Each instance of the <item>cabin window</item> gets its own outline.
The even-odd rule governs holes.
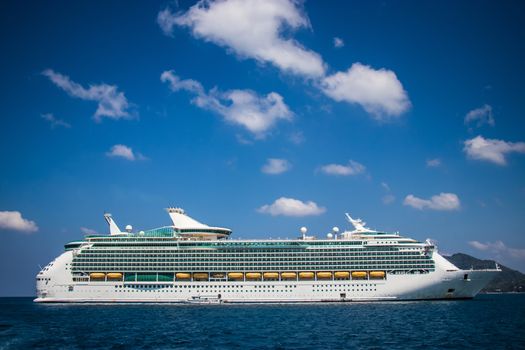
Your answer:
[[[453,288],[449,288],[451,289],[448,289],[447,293],[452,293],[456,290]]]

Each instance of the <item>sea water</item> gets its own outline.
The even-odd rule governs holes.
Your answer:
[[[144,304],[34,304],[31,298],[0,298],[0,349],[46,349],[50,348],[73,349],[262,349],[525,349],[525,294],[508,294],[504,295],[480,295],[473,300],[459,301],[431,301],[352,303],[208,305]]]

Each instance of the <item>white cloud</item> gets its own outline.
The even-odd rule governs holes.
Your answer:
[[[383,188],[384,189],[388,192],[390,192],[390,186],[385,182],[381,182],[381,185]]]
[[[80,230],[83,234],[88,235],[93,235],[98,234],[97,231],[89,228],[84,227],[80,227]]]
[[[264,205],[258,209],[259,212],[276,216],[280,215],[285,216],[296,216],[294,217],[311,216],[320,215],[326,211],[326,208],[320,207],[313,201],[303,202],[303,201],[291,198],[282,197],[274,201],[271,205]]]
[[[99,104],[94,115],[95,121],[100,121],[102,117],[107,117],[111,119],[129,119],[134,117],[128,111],[130,105],[124,94],[118,91],[118,87],[114,85],[103,84],[95,85],[91,85],[87,88],[73,81],[67,76],[56,72],[50,69],[46,69],[41,73],[57,86],[73,97],[79,98],[83,100],[95,101]]]
[[[176,92],[180,90],[184,90],[198,95],[204,95],[205,93],[201,83],[197,81],[192,79],[188,79],[182,80],[170,70],[171,71],[165,71],[160,75],[161,82],[168,83],[172,91]]]
[[[382,202],[387,205],[393,203],[395,200],[395,196],[390,194],[388,194],[384,196],[383,195]]]
[[[355,63],[345,72],[338,72],[332,75],[325,77],[321,82],[321,88],[324,93],[336,101],[342,102],[355,103],[360,105],[377,120],[384,121],[397,117],[408,110],[411,106],[408,96],[401,83],[394,72],[390,70],[384,69],[375,70],[369,66],[359,63]]]
[[[465,124],[468,124],[472,122],[476,122],[476,126],[479,127],[485,124],[487,124],[491,126],[495,126],[495,121],[493,116],[492,107],[486,103],[485,105],[479,108],[469,111],[466,115],[464,119]]]
[[[283,173],[291,169],[291,165],[289,161],[285,159],[269,158],[266,164],[265,163],[261,169],[263,173],[274,175]]]
[[[330,164],[322,166],[320,170],[324,173],[329,175],[346,176],[353,175],[357,175],[362,173],[366,170],[365,166],[355,161],[350,160],[347,165],[334,164]]]
[[[435,159],[430,159],[426,160],[426,165],[427,167],[431,167],[435,168],[436,167],[440,167],[442,164],[441,160],[438,158],[433,158]]]
[[[71,125],[63,120],[59,119],[58,119],[51,113],[41,114],[42,119],[43,119],[50,123],[52,129],[53,129],[60,126],[62,127],[69,128],[71,127]]]
[[[467,243],[474,248],[483,251],[487,251],[499,255],[507,255],[512,257],[516,259],[525,259],[525,249],[520,249],[507,247],[502,241],[488,242],[484,243],[477,241],[470,241]]]
[[[421,210],[426,209],[447,211],[448,210],[458,210],[460,207],[460,202],[459,198],[456,194],[452,193],[440,193],[439,195],[435,195],[428,199],[422,199],[415,196],[411,194],[406,196],[404,200],[403,204]]]
[[[236,0],[214,1],[201,0],[184,14],[174,14],[167,8],[158,14],[157,21],[164,33],[170,34],[175,25],[187,27],[191,29],[193,36],[227,48],[242,58],[251,58],[261,62],[270,63],[283,71],[307,77],[319,77],[324,75],[325,67],[320,55],[305,48],[294,39],[283,36],[283,30],[296,30],[300,28],[309,28],[310,24],[308,19],[298,6],[299,2],[291,0]]]
[[[145,156],[140,153],[135,153],[132,149],[132,148],[125,145],[119,144],[117,144],[111,147],[111,149],[105,154],[109,157],[118,157],[126,159],[130,161],[141,160],[145,160],[146,158]]]
[[[38,227],[35,222],[30,220],[24,219],[19,211],[0,211],[0,229],[7,230],[18,231],[28,233],[30,233],[38,231]]]
[[[164,71],[161,76],[161,81],[169,83],[170,88],[174,91],[185,90],[196,95],[191,102],[201,108],[210,110],[222,116],[227,122],[244,127],[257,138],[264,138],[269,130],[276,124],[278,120],[292,120],[293,114],[283,100],[282,96],[274,92],[270,92],[265,96],[261,96],[250,90],[231,90],[222,92],[215,88],[206,93],[199,82],[190,79],[186,80],[182,80],[171,71]]]
[[[169,8],[166,8],[158,13],[157,20],[157,22],[160,27],[165,35],[169,36],[173,36],[173,28],[176,24],[176,19],[177,17],[171,12]]]
[[[303,132],[299,131],[297,132],[293,132],[290,136],[289,141],[296,145],[302,144],[305,140],[305,137]]]
[[[335,48],[339,48],[344,47],[345,43],[344,43],[343,39],[342,39],[338,37],[334,37],[333,40],[333,44]]]
[[[477,136],[477,137],[464,141],[464,151],[470,159],[482,160],[494,163],[500,165],[506,165],[507,162],[505,156],[509,153],[525,153],[525,142],[507,142],[502,140],[492,139],[486,139],[482,136]]]

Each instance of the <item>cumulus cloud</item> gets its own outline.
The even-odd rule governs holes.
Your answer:
[[[309,216],[313,216],[323,214],[327,209],[323,207],[319,207],[316,203],[312,201],[304,202],[300,200],[284,197],[282,197],[274,201],[271,205],[264,205],[258,209],[258,212],[275,216],[292,216],[296,217]]]
[[[132,149],[132,148],[125,145],[119,144],[117,144],[111,147],[111,149],[105,154],[109,157],[118,157],[123,158],[130,161],[140,160],[144,160],[147,158],[140,153],[135,153]]]
[[[330,175],[345,176],[353,175],[357,175],[362,173],[366,170],[365,166],[355,161],[351,160],[346,165],[336,164],[330,164],[322,166],[320,169],[323,173]]]
[[[134,117],[129,112],[130,105],[124,93],[118,91],[118,87],[114,85],[103,84],[95,85],[91,85],[87,88],[73,81],[67,76],[54,71],[50,69],[46,69],[41,73],[45,76],[53,83],[71,96],[84,100],[97,102],[98,106],[94,115],[95,121],[100,121],[104,117],[117,120],[120,119],[129,119]]]
[[[359,63],[355,63],[345,72],[338,72],[332,75],[325,77],[321,82],[321,89],[328,96],[336,101],[341,101],[360,105],[377,120],[384,121],[397,117],[408,110],[411,106],[408,96],[401,83],[393,71],[385,69],[376,70],[369,66]]]
[[[69,128],[72,126],[71,125],[63,120],[57,118],[51,113],[41,114],[42,119],[43,119],[49,123],[52,129],[59,127]]]
[[[464,119],[465,124],[469,124],[475,121],[477,128],[485,124],[492,126],[496,124],[493,116],[492,107],[486,104],[481,107],[470,111],[466,115]]]
[[[174,26],[190,28],[193,36],[226,48],[241,58],[251,58],[260,62],[272,64],[281,71],[308,78],[328,96],[336,101],[342,101],[360,105],[377,120],[384,121],[399,116],[410,108],[411,104],[407,94],[394,72],[386,69],[376,70],[360,63],[353,64],[348,71],[327,76],[326,64],[318,53],[306,48],[289,36],[288,32],[302,28],[310,28],[310,23],[301,6],[302,1],[290,0],[225,0],[219,1],[201,0],[184,13],[173,13],[168,7],[158,13],[157,22],[164,33],[171,36]],[[344,46],[343,39],[333,38],[335,48]]]
[[[32,233],[38,231],[38,227],[35,222],[30,220],[24,219],[19,211],[0,211],[0,229],[6,230],[23,232],[28,233]]]
[[[507,164],[506,155],[510,153],[525,153],[525,142],[508,142],[496,139],[486,139],[481,135],[474,138],[464,141],[464,147],[463,149],[467,156],[472,159],[486,161],[503,166]]]
[[[262,172],[268,174],[274,175],[283,173],[291,169],[291,165],[289,161],[285,159],[271,158],[270,157],[261,169]]]
[[[185,90],[196,95],[193,99],[192,103],[203,109],[210,110],[222,116],[229,123],[242,126],[250,132],[257,138],[264,138],[269,130],[280,120],[292,120],[293,114],[285,103],[281,95],[275,92],[270,92],[266,96],[262,96],[250,90],[230,90],[223,92],[215,88],[206,93],[200,83],[192,79],[182,80],[171,71],[164,71],[161,76],[161,81],[168,83],[172,91]]]
[[[468,244],[477,250],[486,251],[499,255],[507,255],[517,259],[525,259],[525,249],[520,249],[507,247],[503,242],[498,240],[494,242],[487,242],[483,243],[478,241],[469,241]]]
[[[342,39],[338,37],[334,37],[333,40],[333,44],[335,48],[339,48],[344,47],[345,43],[344,43],[343,39]]]
[[[406,196],[404,200],[403,204],[421,210],[427,209],[445,211],[457,210],[460,209],[460,199],[456,194],[452,193],[440,193],[439,195],[435,195],[428,199],[422,199],[415,196],[411,194]]]
[[[319,77],[324,75],[325,67],[320,55],[303,47],[299,42],[283,35],[284,31],[310,27],[309,21],[304,13],[298,6],[298,2],[291,0],[235,0],[213,1],[201,0],[184,13],[172,13],[168,8],[158,13],[157,22],[165,34],[170,34],[175,25],[189,28],[192,32],[193,36],[226,48],[242,58],[251,58],[261,62],[269,63],[283,71],[308,77]]]
[[[435,159],[430,159],[426,160],[426,166],[431,168],[440,167],[442,163],[440,159],[438,158],[433,158]]]

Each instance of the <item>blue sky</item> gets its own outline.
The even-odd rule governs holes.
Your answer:
[[[60,253],[65,242],[81,238],[85,232],[108,232],[102,214],[109,210],[120,225],[131,224],[138,230],[170,224],[165,206],[180,206],[197,219],[210,224],[233,228],[235,238],[296,237],[302,225],[321,238],[334,226],[347,227],[343,212],[365,219],[371,227],[399,232],[418,239],[434,238],[443,253],[465,252],[525,271],[525,121],[522,104],[525,99],[525,12],[522,2],[314,2],[229,0],[225,2],[105,2],[1,3],[1,41],[0,216],[0,295],[32,295],[37,270]]]

